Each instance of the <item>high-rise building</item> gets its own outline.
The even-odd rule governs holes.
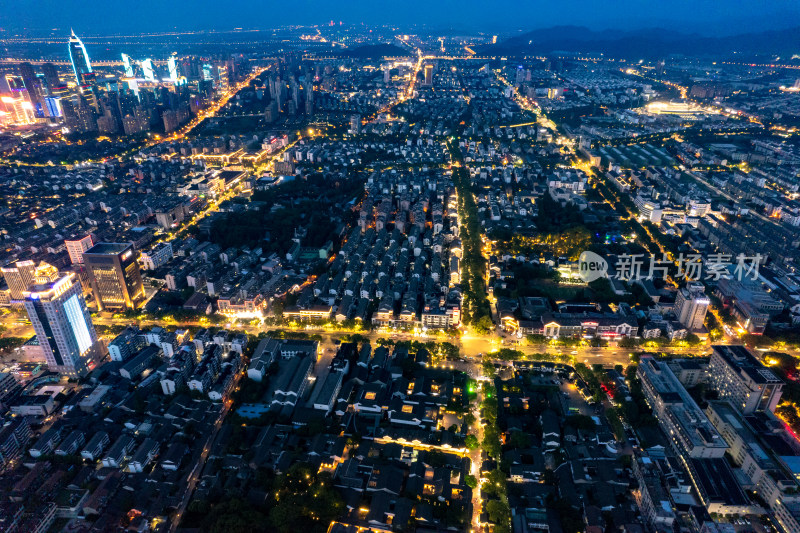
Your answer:
[[[677,295],[674,308],[679,322],[690,331],[700,330],[703,326],[704,321],[710,302],[709,298],[705,295],[703,286],[699,284],[693,283],[680,290]]]
[[[134,77],[134,72],[133,68],[132,61],[129,55],[122,53],[120,58],[122,59],[125,72],[125,76],[130,78]]]
[[[131,243],[98,243],[83,253],[83,260],[88,269],[90,281],[94,297],[100,310],[135,309],[142,303],[145,295],[140,270],[136,260],[136,254]]]
[[[175,110],[166,109],[162,115],[165,133],[169,133],[178,129],[179,124]]]
[[[2,79],[0,79],[0,92],[6,92],[0,98],[0,110],[6,118],[5,122],[13,124],[31,124],[35,122],[35,107],[30,94],[26,88],[23,80],[20,76],[7,75]]]
[[[21,301],[24,297],[25,292],[33,281],[38,267],[34,261],[27,260],[25,261],[18,261],[14,264],[5,266],[0,269],[5,279],[9,289],[11,298],[13,300]],[[50,266],[45,263],[40,263],[39,268]]]
[[[87,235],[77,240],[65,240],[65,246],[72,264],[82,264],[83,260],[82,253],[93,246],[92,235]]]
[[[93,81],[94,77],[89,57],[83,43],[77,36],[73,29],[69,41],[69,55],[76,81],[79,86],[88,85]]]
[[[427,87],[433,85],[433,64],[426,64],[424,67],[424,83]]]
[[[350,129],[352,134],[359,134],[361,125],[361,118],[359,114],[355,114],[350,117]]]
[[[102,345],[97,336],[79,284],[74,273],[60,274],[53,266],[37,268],[33,282],[25,292],[24,305],[37,336],[40,346],[44,353],[50,370],[74,377],[84,376],[91,369],[102,354]]]
[[[168,68],[169,78],[173,83],[178,81],[178,73],[177,58],[175,54],[172,54],[168,60]]]
[[[97,118],[94,110],[82,96],[78,96],[77,104],[70,99],[64,98],[60,100],[61,108],[67,128],[75,132],[86,132],[97,131]]]
[[[45,116],[50,117],[59,117],[63,116],[63,109],[61,105],[61,99],[49,96],[45,96],[43,99],[43,107]]]
[[[153,82],[155,81],[155,68],[151,59],[148,58],[141,61],[141,66],[142,70],[145,80]]]
[[[132,115],[129,114],[124,116],[122,120],[123,128],[125,135],[134,135],[144,131],[148,131],[149,125],[145,115],[141,112],[136,112]]]
[[[726,400],[739,412],[746,415],[758,411],[765,411],[774,412],[782,396],[783,381],[759,361],[743,346],[714,345],[712,349],[709,365],[709,374],[712,387],[716,390],[721,400]]]
[[[32,65],[28,62],[24,62],[19,65],[19,72],[31,101],[37,109],[37,115],[42,112],[42,104],[41,102],[43,94],[42,85],[38,76],[36,75]]]
[[[119,130],[119,125],[116,119],[110,110],[106,109],[102,115],[97,119],[97,124],[98,130],[102,133],[115,133]]]
[[[266,106],[264,115],[266,123],[271,123],[277,120],[279,114],[277,102],[273,100],[271,103]]]
[[[61,80],[54,64],[48,62],[41,65],[42,70],[48,90],[51,96],[56,96],[55,92],[65,87],[65,85]]]

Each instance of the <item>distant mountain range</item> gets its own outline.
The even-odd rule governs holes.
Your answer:
[[[571,52],[593,54],[603,53],[609,57],[633,59],[666,57],[671,54],[700,55],[709,55],[728,58],[733,57],[744,58],[762,54],[773,54],[783,56],[786,61],[794,54],[800,54],[800,27],[722,37],[706,37],[657,28],[630,31],[614,30],[594,31],[580,26],[560,26],[531,31],[500,42],[474,48],[478,55],[544,55],[556,52]]]

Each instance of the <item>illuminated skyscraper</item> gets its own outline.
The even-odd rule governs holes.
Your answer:
[[[24,297],[24,293],[33,281],[35,272],[37,271],[37,264],[33,261],[28,260],[26,261],[18,261],[14,264],[5,266],[0,269],[5,279],[10,291],[12,300],[21,301]],[[43,262],[40,267],[45,264]]]
[[[33,103],[29,100],[27,92],[24,90],[12,93],[12,96],[4,96],[0,97],[0,116],[4,116],[5,121],[12,124],[31,124],[35,122],[35,109]]]
[[[143,302],[145,294],[140,271],[132,244],[128,243],[100,243],[83,252],[82,257],[88,270],[94,296],[100,310],[113,309],[134,309]]]
[[[49,369],[73,377],[84,376],[101,356],[102,347],[94,328],[79,284],[74,273],[61,274],[51,266],[37,268],[33,282],[25,292],[24,305],[48,364]]]
[[[35,107],[31,95],[25,85],[23,77],[11,74],[7,74],[0,79],[0,93],[4,93],[0,98],[0,116],[4,116],[4,122],[14,124],[30,124],[35,122]]]
[[[84,45],[80,39],[78,38],[73,29],[69,42],[69,52],[70,60],[77,83],[80,86],[89,84],[93,78],[93,73],[90,61]]]
[[[173,53],[168,60],[168,66],[169,78],[171,82],[175,83],[178,79],[178,75],[177,58]]]
[[[141,66],[145,80],[153,82],[155,81],[155,71],[154,66],[151,59],[147,58],[141,62]]]
[[[121,56],[123,63],[125,71],[125,76],[130,78],[134,77],[134,72],[130,56],[126,54],[122,53]]]
[[[434,67],[430,64],[426,64],[424,67],[424,83],[427,87],[433,85],[433,71]]]

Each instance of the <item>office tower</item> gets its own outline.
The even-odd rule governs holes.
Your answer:
[[[100,310],[135,309],[143,300],[145,295],[140,272],[132,243],[98,243],[83,253],[84,262],[87,267],[94,297]]]
[[[699,284],[691,283],[677,293],[675,304],[675,313],[680,323],[690,331],[700,330],[703,326],[704,321],[710,302],[709,298],[705,295],[703,286]]]
[[[73,29],[69,41],[69,55],[74,74],[78,85],[81,86],[90,84],[93,80],[93,74],[89,57],[82,41],[78,38]]]
[[[360,134],[361,118],[359,114],[353,114],[350,119],[350,127],[351,133],[356,134]]]
[[[424,84],[427,86],[431,86],[433,83],[432,79],[433,75],[433,65],[427,63],[424,67]]]
[[[72,264],[82,264],[83,260],[82,253],[93,246],[92,235],[87,235],[77,240],[65,240],[65,244],[70,260]]]
[[[384,84],[386,84],[390,83],[391,79],[391,66],[389,65],[385,65],[383,69],[383,78]]]
[[[37,269],[34,280],[25,293],[24,305],[48,364],[50,370],[73,377],[83,376],[92,368],[101,355],[102,347],[94,328],[79,284],[74,273],[60,274],[53,266]]]
[[[718,393],[720,399],[728,401],[736,410],[745,415],[760,411],[766,411],[773,412],[778,404],[782,394],[783,382],[759,361],[743,346],[736,346],[714,345],[712,349],[709,365],[709,374],[712,386]]]

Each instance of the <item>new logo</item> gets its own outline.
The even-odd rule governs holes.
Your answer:
[[[588,283],[589,282],[594,281],[602,277],[605,277],[608,270],[608,263],[604,258],[593,252],[589,251],[583,251],[578,259],[579,273],[581,279]]]

